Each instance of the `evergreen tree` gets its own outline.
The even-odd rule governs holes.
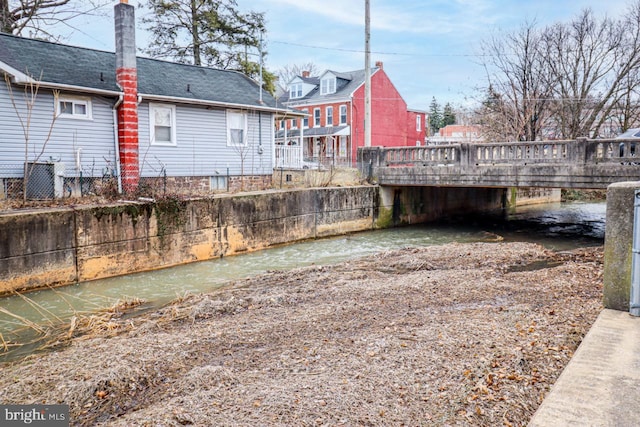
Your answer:
[[[442,126],[443,118],[442,113],[440,109],[440,106],[434,96],[430,105],[429,114],[429,125],[431,134],[437,134],[439,130]]]
[[[443,112],[442,123],[442,127],[444,127],[448,125],[452,125],[456,123],[456,117],[452,107],[449,102],[447,103],[444,108]]]
[[[251,11],[245,14],[238,11],[237,0],[180,0],[168,2],[163,0],[148,0],[147,6],[153,14],[143,20],[153,35],[149,47],[144,52],[156,58],[166,58],[179,62],[240,71],[254,78],[258,75],[260,58],[249,59],[259,55],[261,39],[265,29],[264,13]],[[275,75],[263,71],[263,77],[266,83],[264,88],[273,89]]]

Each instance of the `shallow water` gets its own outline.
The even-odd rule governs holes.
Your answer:
[[[503,241],[523,241],[540,243],[553,250],[567,250],[579,247],[602,245],[604,237],[606,203],[578,203],[564,204],[556,203],[519,208],[505,217],[484,216],[406,227],[357,233],[351,235],[297,243],[256,252],[159,270],[82,283],[55,289],[37,291],[26,294],[27,299],[14,296],[0,299],[0,308],[39,324],[69,319],[76,313],[89,312],[112,305],[122,297],[134,297],[146,300],[145,308],[158,307],[186,293],[199,293],[213,290],[231,281],[259,274],[271,270],[286,270],[313,264],[325,265],[393,249],[436,245],[454,242]],[[33,332],[25,329],[25,321],[0,313],[0,332],[5,340],[22,341]]]

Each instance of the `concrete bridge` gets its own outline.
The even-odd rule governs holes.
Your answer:
[[[611,183],[640,180],[640,141],[613,139],[590,140],[585,138],[575,140],[555,141],[488,143],[464,143],[447,145],[393,148],[371,147],[359,149],[359,162],[363,171],[382,186],[421,186],[505,188],[512,187],[574,188],[579,189],[606,189]]]

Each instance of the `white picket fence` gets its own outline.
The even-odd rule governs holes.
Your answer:
[[[276,145],[275,150],[276,168],[303,169],[303,157],[302,146]]]

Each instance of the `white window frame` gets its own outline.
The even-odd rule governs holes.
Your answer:
[[[297,84],[293,84],[290,86],[289,95],[290,99],[295,99],[303,97],[303,84],[301,83],[295,83]]]
[[[163,146],[177,146],[176,127],[176,106],[171,104],[149,103],[149,125],[150,145]],[[171,123],[170,137],[170,141],[156,141],[155,130],[156,123],[155,122],[155,116],[154,112],[157,110],[169,110]]]
[[[71,96],[64,95],[60,95],[54,98],[55,106],[54,104],[55,109],[56,117],[61,118],[66,118],[82,120],[92,120],[92,105],[91,98],[87,97]],[[60,105],[62,103],[70,103],[72,106],[72,113],[65,113],[61,112]],[[77,105],[85,105],[85,114],[77,114],[75,110]]]
[[[296,119],[290,119],[291,129],[297,129],[298,127],[298,120]]]
[[[303,128],[308,128],[309,126],[309,116],[307,115],[305,115],[303,119]],[[303,109],[302,111],[306,113],[308,113],[308,109]]]
[[[327,106],[325,110],[325,112],[326,126],[329,127],[333,126],[333,106]]]
[[[340,119],[340,125],[346,125],[347,123],[347,106],[343,104],[344,105],[340,105],[339,109]],[[344,115],[343,113],[344,110]],[[344,121],[343,119],[344,117]]]
[[[242,147],[247,146],[248,142],[248,116],[245,111],[237,110],[226,110],[227,141],[227,147]],[[237,128],[232,128],[233,121],[238,118],[241,120],[241,124],[243,127],[243,141],[240,143],[236,143],[232,142],[231,133],[233,129],[239,129]]]
[[[323,95],[332,94],[336,92],[336,78],[334,77],[328,77],[330,78],[325,78],[321,80],[321,95]]]
[[[320,108],[314,108],[314,127],[320,127],[321,125],[321,112]]]
[[[422,124],[421,126],[422,120],[422,119],[420,115],[417,115],[416,118],[416,131],[421,131],[422,129]]]

